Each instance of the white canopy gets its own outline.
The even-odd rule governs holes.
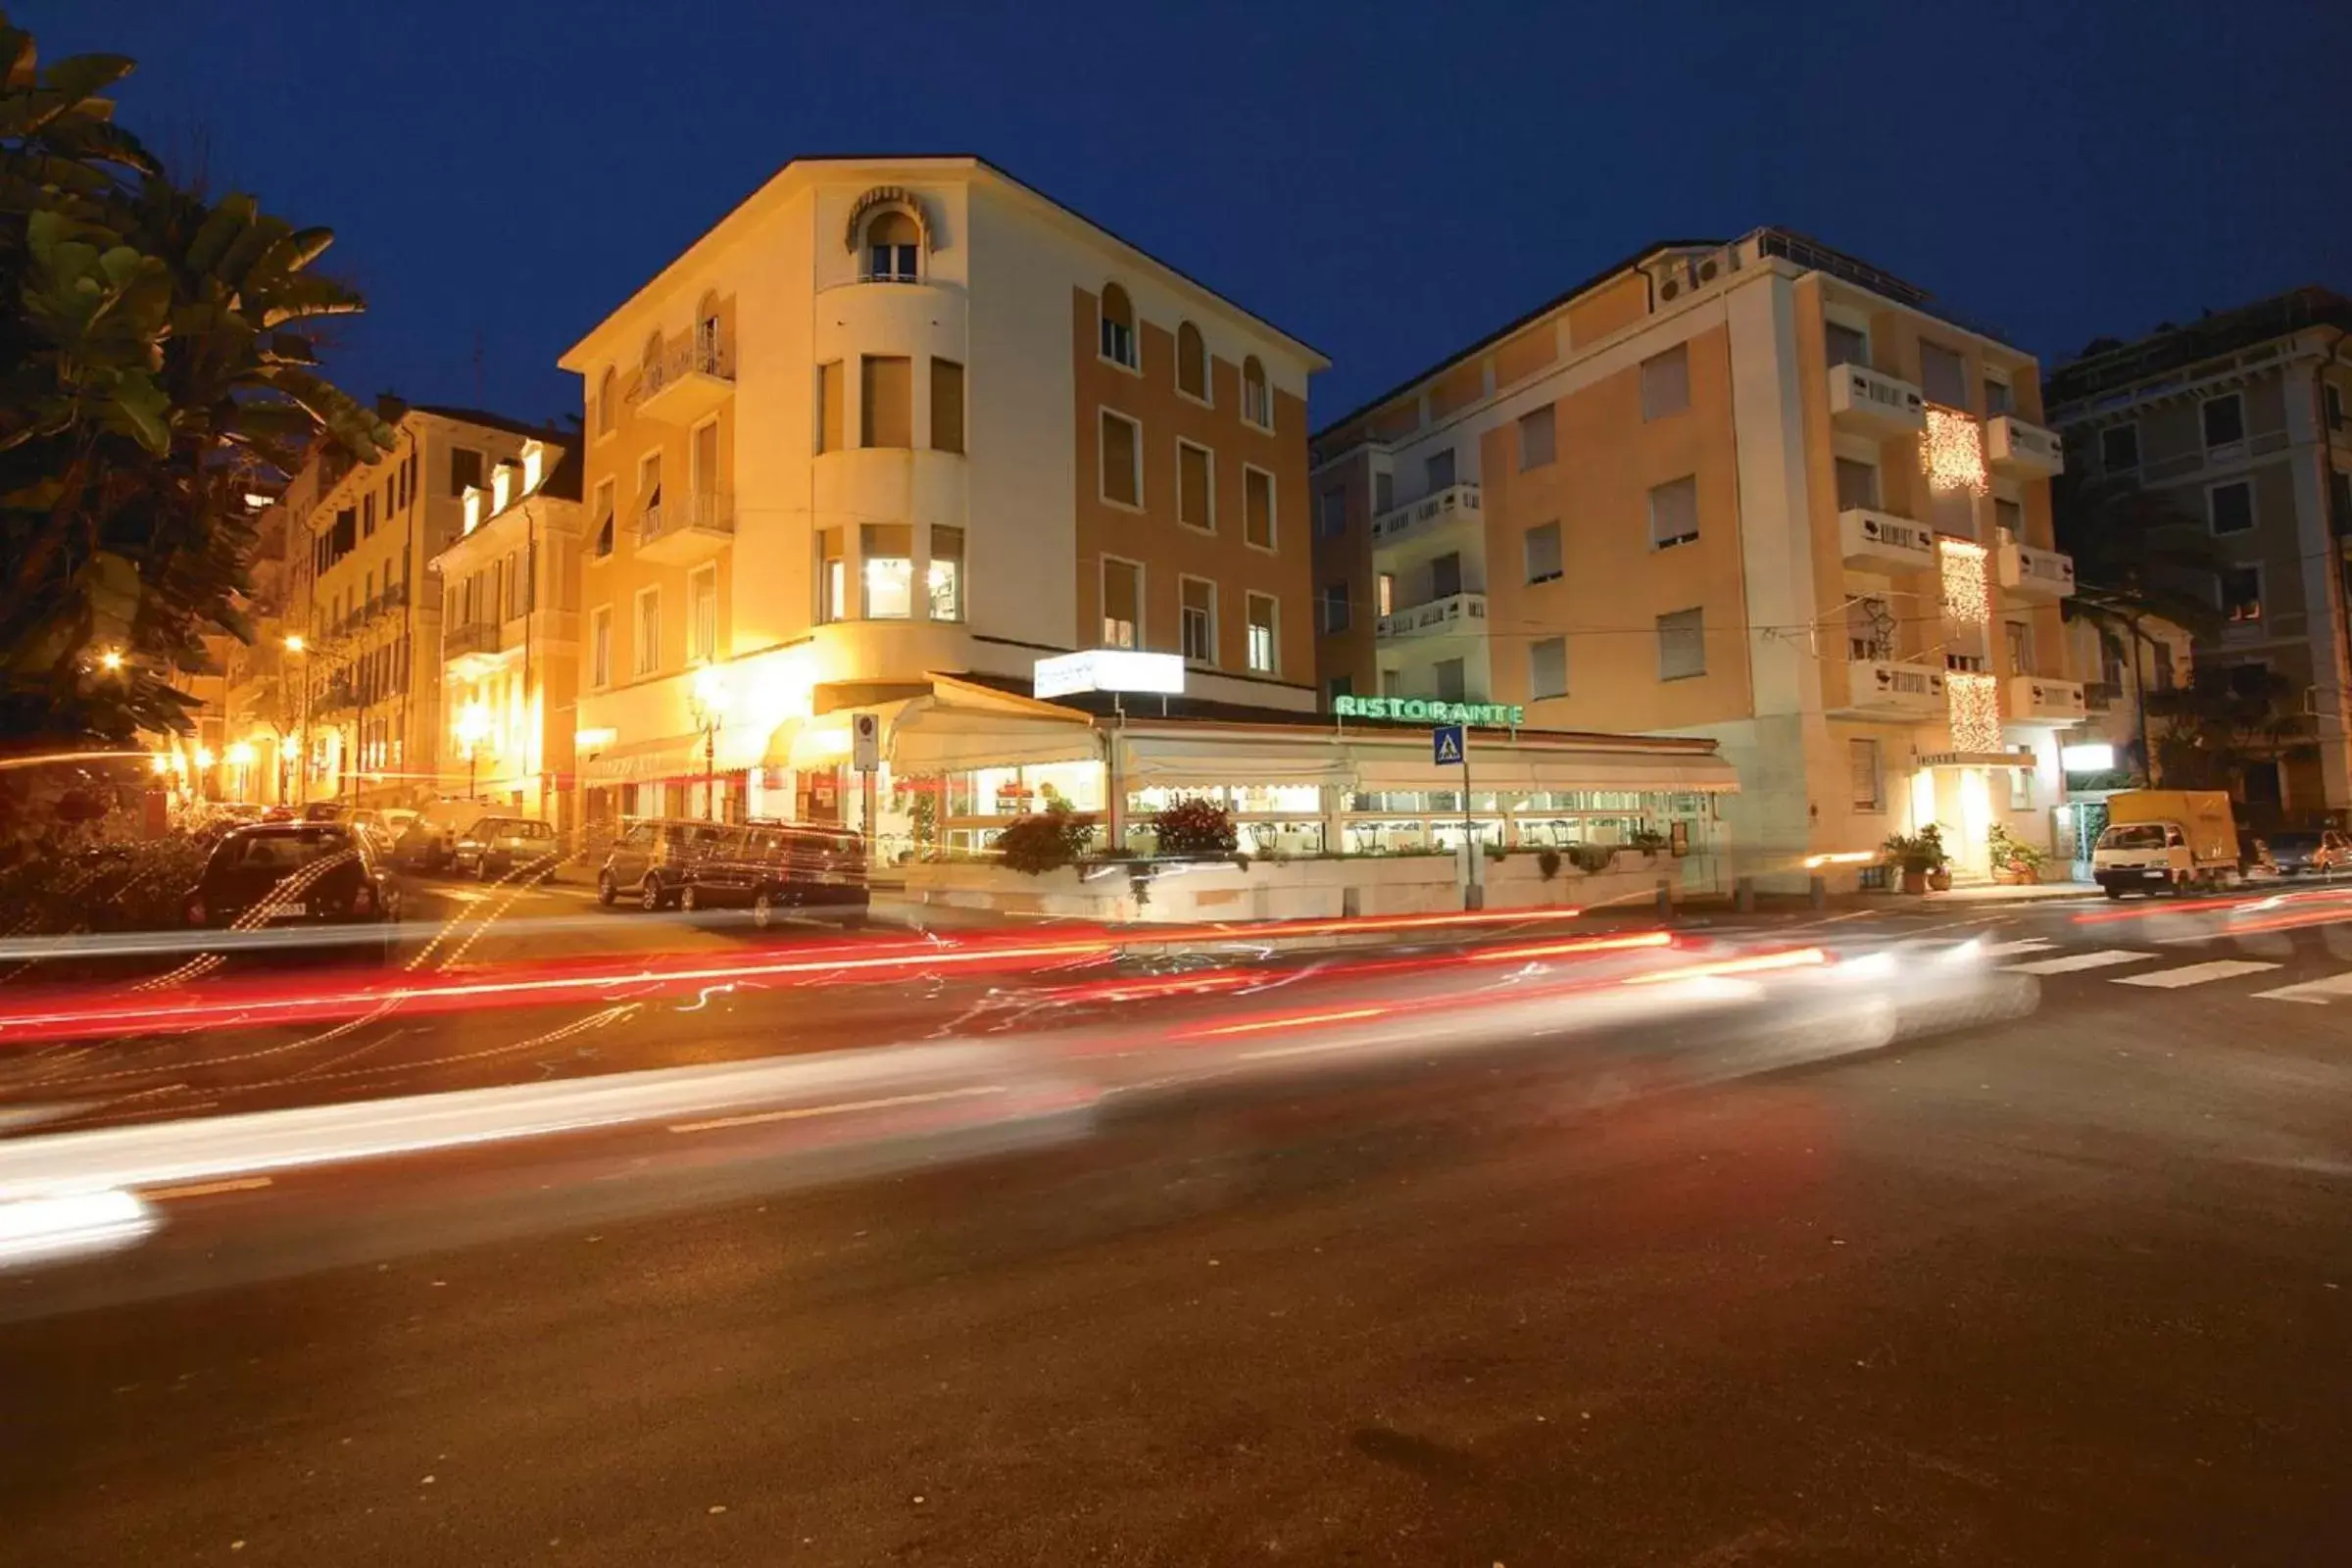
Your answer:
[[[942,773],[991,767],[1100,760],[1102,753],[1095,729],[1082,714],[1067,719],[954,706],[926,699],[909,705],[891,731],[888,752],[894,772],[901,775]]]
[[[1309,732],[1293,741],[1281,736],[1222,735],[1203,727],[1195,735],[1122,735],[1120,742],[1122,783],[1129,789],[1152,787],[1192,788],[1238,784],[1313,785],[1346,783],[1352,773],[1345,751],[1328,737]]]

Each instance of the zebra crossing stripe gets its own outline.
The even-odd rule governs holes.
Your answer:
[[[1987,945],[1980,950],[1980,956],[1988,959],[2045,951],[2058,945],[2052,940],[2039,938],[2031,938]]]
[[[2256,998],[2324,1005],[2333,997],[2352,996],[2352,971],[2322,979],[2255,993]]]
[[[2135,975],[2114,978],[2111,983],[2167,989],[2186,987],[2275,969],[2281,966],[2275,962],[2248,960],[2216,960]]]
[[[2065,955],[2061,956],[2031,961],[2006,966],[2009,970],[2034,975],[2051,975],[2144,961],[2157,956],[2142,951],[2110,949]]]

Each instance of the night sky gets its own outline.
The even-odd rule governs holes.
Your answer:
[[[122,95],[121,120],[168,157],[297,222],[336,229],[329,266],[369,297],[370,315],[342,328],[328,371],[346,387],[544,417],[579,410],[579,387],[553,364],[565,347],[787,160],[822,153],[976,152],[1329,354],[1313,412],[1327,419],[1657,237],[1729,237],[1767,221],[1803,230],[1927,287],[1953,311],[2057,363],[2098,334],[2126,335],[2308,281],[2352,289],[2352,4],[2275,0],[1988,3],[1485,5],[885,6],[698,0],[677,6],[596,0],[19,0],[8,8],[49,56],[105,49],[142,62]]]

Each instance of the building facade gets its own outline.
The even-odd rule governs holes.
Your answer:
[[[580,547],[584,529],[581,444],[530,437],[515,456],[492,463],[485,484],[470,487],[462,498],[462,532],[431,564],[442,601],[439,646],[442,727],[437,772],[445,790],[455,788],[460,772],[466,796],[544,819],[568,833],[576,798],[573,760],[579,646]]]
[[[2243,781],[2245,804],[2258,821],[2346,820],[2352,809],[2352,434],[2345,416],[2352,401],[2352,300],[2321,289],[2304,289],[2095,352],[2052,373],[2046,391],[2053,418],[2067,440],[2068,460],[2095,479],[2137,486],[2180,515],[2180,540],[2210,555],[2217,569],[2209,582],[2222,629],[2194,647],[2198,675],[2254,688],[2281,678],[2290,742],[2249,766]]]
[[[1795,234],[1764,228],[1734,242],[1666,242],[1631,258],[1323,429],[1313,440],[1318,660],[1326,701],[1371,695],[1517,706],[1537,727],[1711,736],[1739,769],[1741,789],[1723,808],[1746,872],[1791,881],[1817,873],[1849,885],[1887,835],[1937,823],[1964,871],[1984,872],[1991,828],[2045,846],[2061,834],[2059,742],[2087,716],[2057,608],[2072,589],[2072,563],[2053,549],[2048,479],[2062,468],[2031,356],[1938,314],[1919,288]]]
[[[974,158],[801,161],[788,166],[582,339],[561,362],[585,384],[583,621],[577,747],[589,823],[634,814],[778,814],[861,825],[881,837],[982,835],[1062,783],[1019,773],[1066,761],[1067,737],[1032,737],[1050,756],[1022,752],[1013,712],[960,737],[933,710],[932,674],[1027,678],[1039,657],[1101,646],[1183,655],[1194,693],[1293,712],[1313,707],[1306,520],[1306,382],[1320,356],[1167,266]],[[875,767],[861,774],[851,724],[860,712],[877,720]],[[899,786],[918,773],[955,782],[928,796]]]

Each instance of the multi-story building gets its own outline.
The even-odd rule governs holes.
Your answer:
[[[1313,439],[1319,662],[1328,697],[1403,696],[1523,707],[1529,726],[1709,736],[1738,767],[1742,790],[1723,808],[1743,867],[1774,877],[1816,871],[1844,882],[1889,834],[1937,823],[1964,870],[1984,871],[1989,829],[2049,845],[2064,799],[2057,742],[2086,716],[2058,615],[2073,566],[2053,549],[2048,480],[2062,466],[2057,439],[2038,423],[2041,390],[2034,358],[1935,309],[1921,289],[1786,230],[1766,228],[1731,242],[1666,242],[1642,251],[1329,425]]]
[[[303,659],[309,677],[302,718],[307,734],[307,799],[339,798],[358,803],[402,804],[464,785],[464,761],[449,767],[442,708],[441,595],[419,572],[464,532],[466,492],[486,486],[491,469],[545,434],[531,425],[477,411],[417,406],[383,410],[397,437],[392,453],[377,462],[356,466],[323,488],[312,512],[306,544],[310,609]]]
[[[1091,731],[1024,736],[1017,705],[977,717],[967,710],[987,681],[1026,683],[1039,657],[1101,646],[1183,655],[1192,694],[1261,710],[1311,710],[1313,657],[1307,608],[1305,395],[1318,354],[1166,265],[975,158],[797,160],[722,220],[562,357],[585,382],[587,540],[579,599],[585,622],[577,738],[591,822],[630,813],[786,813],[896,832],[979,833],[1042,798],[1102,808],[1098,744]],[[874,815],[859,787],[852,715],[875,718]],[[919,773],[949,780],[927,808],[894,782]],[[933,676],[959,676],[960,715],[944,715]]]
[[[2209,553],[2217,569],[2210,582],[2222,628],[2194,648],[2199,673],[2254,690],[2284,680],[2291,739],[2273,756],[2253,758],[2242,781],[2246,804],[2256,820],[2342,818],[2352,809],[2352,619],[2346,598],[2352,579],[2352,439],[2344,412],[2352,402],[2352,299],[2308,287],[2095,352],[2051,373],[2045,396],[2068,444],[2068,461],[2097,479],[2136,485],[2181,515],[2180,540]]]
[[[461,536],[431,562],[443,598],[440,632],[443,730],[439,772],[445,781],[462,769],[466,793],[569,827],[575,793],[571,776],[578,662],[582,452],[576,437],[564,446],[538,437],[524,439],[517,456],[494,462],[485,486],[471,487],[464,494]]]

